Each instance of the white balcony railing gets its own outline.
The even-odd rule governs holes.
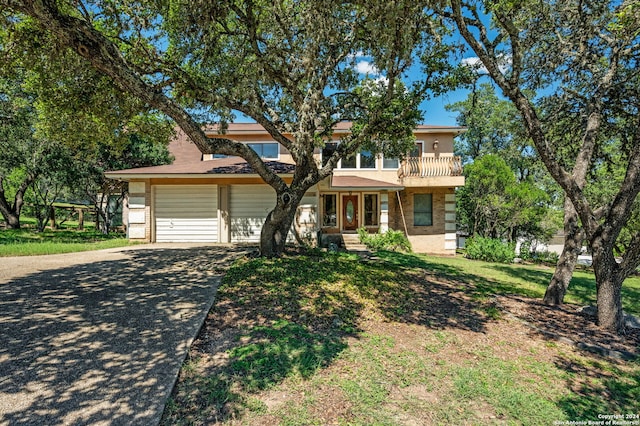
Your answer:
[[[461,158],[456,156],[441,156],[437,157],[428,157],[416,158],[414,157],[408,158],[402,162],[398,171],[399,178],[412,177],[440,177],[461,176],[463,168]]]

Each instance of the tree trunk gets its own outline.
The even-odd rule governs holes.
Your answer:
[[[564,206],[564,228],[565,240],[563,250],[560,256],[553,276],[546,290],[543,300],[545,304],[552,305],[562,305],[563,301],[574,271],[584,238],[584,234],[583,229],[579,226],[578,215],[572,203],[568,197],[565,197]]]
[[[0,210],[5,221],[6,225],[9,229],[20,229],[20,222],[19,215],[15,214],[11,209],[6,209],[2,208]]]
[[[4,185],[4,179],[0,177],[0,214],[2,214],[8,228],[13,229],[20,229],[20,216],[22,207],[24,203],[24,195],[29,186],[33,181],[35,177],[28,175],[18,188],[14,197],[13,206],[9,203],[5,196]]]
[[[50,227],[52,230],[56,230],[57,228],[56,217],[55,213],[55,209],[53,205],[52,204],[49,208],[49,215]]]
[[[78,210],[77,208],[78,218],[78,230],[83,231],[84,229],[84,210],[80,208]]]
[[[105,197],[105,193],[103,192],[100,198],[94,205],[96,212],[96,230],[105,235],[108,235],[109,230],[110,220],[109,207],[108,196]]]
[[[260,246],[260,252],[262,256],[270,258],[280,256],[284,253],[287,237],[294,219],[296,210],[299,203],[299,197],[292,196],[289,192],[277,195],[277,203],[273,210],[268,214],[261,231]]]
[[[597,311],[598,325],[603,328],[615,333],[624,334],[624,320],[622,307],[621,292],[622,284],[624,280],[624,275],[619,273],[617,264],[612,254],[608,255],[599,253],[594,253],[593,263],[597,286]]]
[[[99,223],[98,225],[97,223],[97,230],[104,235],[108,235],[109,231],[109,227],[110,219],[108,211],[103,211],[100,215],[101,219]]]

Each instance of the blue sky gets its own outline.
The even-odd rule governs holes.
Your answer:
[[[423,124],[440,125],[449,125],[453,126],[457,125],[456,120],[457,113],[445,110],[445,106],[465,99],[470,91],[464,89],[460,89],[429,100],[424,101],[421,105],[421,109],[423,112]]]

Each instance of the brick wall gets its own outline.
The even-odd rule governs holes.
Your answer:
[[[389,207],[389,222],[392,229],[404,231],[406,222],[406,231],[415,251],[420,252],[447,254],[455,254],[455,193],[453,188],[418,188],[408,188],[400,192],[401,207],[396,194],[390,194]],[[414,194],[432,194],[432,226],[414,226]],[[404,222],[401,212],[404,212]]]

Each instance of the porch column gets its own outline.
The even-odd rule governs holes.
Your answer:
[[[218,204],[218,241],[222,243],[227,243],[231,242],[230,225],[230,217],[229,196],[230,190],[228,185],[220,185],[218,188],[218,197],[219,195]]]
[[[380,196],[380,233],[385,233],[389,228],[389,206],[388,193],[382,193]]]

